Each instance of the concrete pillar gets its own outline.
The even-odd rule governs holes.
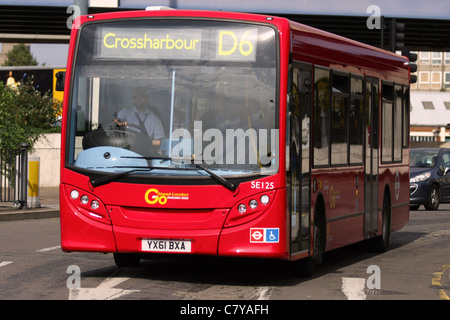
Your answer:
[[[80,9],[80,14],[83,15],[87,15],[88,13],[88,0],[74,0],[74,5],[79,7],[78,8]]]

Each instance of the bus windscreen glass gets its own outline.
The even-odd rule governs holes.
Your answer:
[[[87,170],[115,173],[133,170],[140,175],[173,175],[181,176],[206,175],[203,170],[193,170],[199,165],[221,175],[229,176],[274,174],[278,169],[277,65],[278,61],[275,29],[268,26],[234,22],[199,20],[151,19],[139,20],[86,24],[80,31],[71,82],[72,97],[67,118],[66,165]]]

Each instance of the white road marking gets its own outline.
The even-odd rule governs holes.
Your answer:
[[[103,281],[100,285],[95,288],[88,288],[70,289],[69,296],[69,300],[109,300],[116,299],[125,295],[130,294],[134,292],[138,292],[141,290],[133,290],[117,289],[113,287],[131,278],[128,277],[109,277]]]
[[[38,250],[35,251],[37,252],[45,252],[53,250],[59,249],[62,247],[59,245],[57,246],[45,248]]]
[[[214,285],[204,290],[197,292],[176,291],[173,295],[187,299],[197,299],[201,300],[205,299],[210,300],[226,300],[230,299],[257,300],[269,300],[274,287],[269,286],[257,287],[238,286],[230,285]]]
[[[259,287],[257,290],[257,300],[269,300],[271,295],[271,291],[273,290],[273,287],[269,287],[268,286],[264,287]]]
[[[366,279],[362,278],[349,278],[343,277],[342,280],[342,284],[341,289],[346,296],[348,300],[366,300],[365,285]]]
[[[11,261],[4,261],[0,263],[0,267],[3,267],[12,263],[14,262]]]

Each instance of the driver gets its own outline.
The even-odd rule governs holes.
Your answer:
[[[143,133],[148,135],[148,136],[152,141],[152,146],[159,146],[161,142],[161,139],[165,137],[165,133],[161,121],[157,115],[149,109],[150,96],[149,91],[146,87],[135,87],[133,94],[133,99],[134,107],[131,109],[127,108],[120,111],[117,117],[114,121],[117,125],[127,127],[131,126],[130,130],[136,131],[139,130]]]

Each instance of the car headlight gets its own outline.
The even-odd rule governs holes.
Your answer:
[[[427,180],[431,175],[431,172],[427,172],[416,176],[412,178],[410,178],[410,183],[415,183]]]

